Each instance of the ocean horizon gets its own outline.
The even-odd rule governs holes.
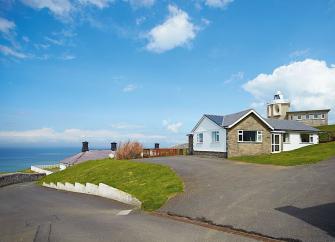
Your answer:
[[[81,147],[49,147],[37,148],[0,148],[0,172],[13,172],[22,170],[28,168],[32,165],[53,164],[57,164],[62,160],[67,157],[75,154],[81,152]]]

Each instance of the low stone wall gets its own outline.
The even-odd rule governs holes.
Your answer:
[[[91,183],[86,183],[85,185],[78,183],[72,184],[67,182],[64,184],[60,182],[57,182],[57,184],[51,183],[50,184],[43,182],[43,186],[60,190],[65,190],[65,191],[81,193],[99,196],[102,197],[118,201],[127,204],[132,205],[137,207],[141,207],[142,203],[136,198],[129,194],[125,192],[115,188],[99,182],[99,186]]]
[[[227,153],[225,152],[219,152],[203,151],[193,151],[193,155],[204,156],[214,157],[221,158],[227,158]]]
[[[28,182],[39,180],[41,178],[45,176],[45,174],[38,174],[20,173],[12,173],[10,174],[6,174],[0,175],[0,187],[1,187],[17,183]]]

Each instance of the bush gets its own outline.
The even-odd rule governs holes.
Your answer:
[[[116,159],[120,160],[124,160],[131,159],[141,158],[141,154],[143,151],[143,145],[138,142],[129,141],[127,142],[122,144],[121,142],[116,152]]]

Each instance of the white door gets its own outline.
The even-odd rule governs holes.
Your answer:
[[[272,139],[271,144],[271,152],[273,153],[277,153],[281,151],[281,134],[272,134],[271,141]]]

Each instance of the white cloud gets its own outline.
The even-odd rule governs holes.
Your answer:
[[[88,140],[88,141],[105,143],[110,141],[111,139],[116,140],[124,141],[129,139],[142,141],[162,139],[166,138],[165,136],[140,133],[120,133],[115,131],[109,130],[91,130],[71,129],[67,129],[63,131],[58,132],[53,129],[49,128],[40,128],[42,129],[37,129],[22,131],[0,131],[0,143],[23,143],[27,144],[42,143],[58,143],[62,142],[69,143],[79,143],[84,140]]]
[[[224,84],[228,84],[235,81],[239,81],[243,79],[244,77],[244,72],[240,71],[239,72],[232,74],[228,79],[224,81]]]
[[[141,125],[134,124],[122,123],[114,123],[116,124],[112,124],[111,127],[117,129],[137,129],[142,128],[145,126]]]
[[[79,0],[80,3],[85,5],[90,4],[95,6],[100,9],[102,9],[108,7],[110,3],[114,2],[114,0]]]
[[[22,39],[24,42],[29,43],[30,41],[29,37],[25,36],[23,36]]]
[[[44,39],[50,43],[61,46],[62,45],[64,44],[64,41],[60,39],[59,40],[52,38],[48,37],[44,37]]]
[[[136,18],[135,22],[137,26],[138,25],[141,25],[146,19],[147,18],[143,16],[141,17]]]
[[[21,52],[19,52],[7,46],[1,45],[0,46],[0,51],[3,55],[7,56],[11,56],[16,58],[23,59],[28,57],[27,55]]]
[[[7,34],[12,30],[15,28],[15,23],[4,18],[0,17],[0,32]]]
[[[310,49],[300,49],[302,50],[297,50],[293,51],[288,55],[292,58],[302,57],[308,55],[310,51]]]
[[[168,130],[174,133],[178,133],[183,124],[180,122],[178,122],[172,123],[166,120],[163,120],[163,126]]]
[[[309,109],[328,108],[335,109],[335,67],[331,65],[329,67],[325,61],[310,59],[305,59],[307,60],[294,62],[290,64],[276,67],[271,74],[259,74],[257,77],[243,85],[244,89],[252,94],[258,102],[265,102],[270,100],[275,91],[280,90],[291,102],[291,106],[293,110]]]
[[[210,7],[219,8],[224,8],[229,4],[233,2],[235,0],[205,0],[205,4]]]
[[[123,88],[123,92],[131,92],[136,90],[137,88],[137,86],[133,84],[129,84]]]
[[[132,7],[138,8],[139,7],[151,7],[153,4],[154,6],[155,0],[123,0],[130,3]]]
[[[64,16],[68,16],[71,11],[73,6],[69,0],[22,0],[22,2],[26,5],[35,9],[42,9],[46,8],[47,9],[57,16],[63,17]]]
[[[177,47],[186,45],[195,38],[197,30],[197,26],[192,23],[187,13],[173,5],[168,5],[169,14],[166,20],[161,24],[155,27],[149,31],[148,36],[149,42],[146,47],[150,51],[161,53],[172,49]]]
[[[72,60],[76,58],[77,57],[71,54],[66,53],[64,54],[60,57],[60,59],[65,60]]]

